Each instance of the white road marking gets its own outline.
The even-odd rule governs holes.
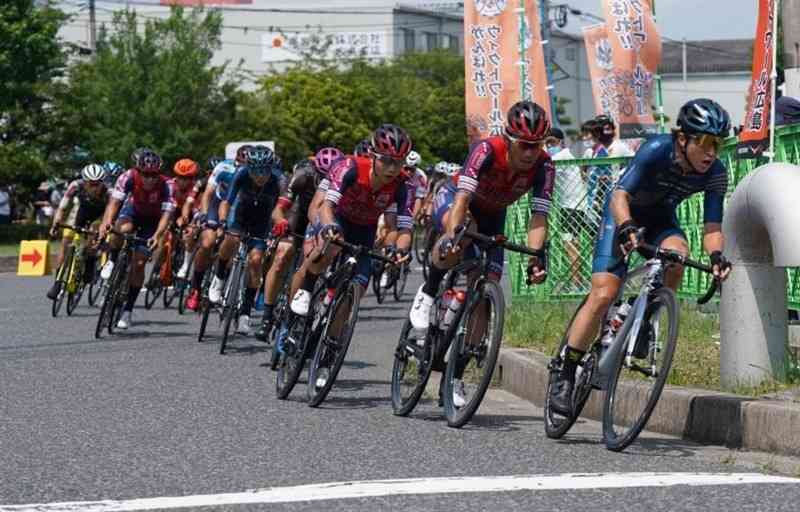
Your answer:
[[[741,485],[754,484],[800,484],[800,479],[751,473],[614,473],[606,474],[521,475],[517,476],[433,478],[340,482],[260,489],[236,493],[134,499],[11,505],[0,505],[0,512],[117,512],[253,504],[271,504],[327,500],[335,500],[396,495],[424,495],[428,494],[571,490],[607,488],[662,487],[681,485],[694,486]]]

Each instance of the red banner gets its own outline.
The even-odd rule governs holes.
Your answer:
[[[583,31],[589,71],[596,113],[608,115],[616,120],[616,110],[612,107],[618,95],[612,73],[613,67],[612,49],[608,40],[605,23],[584,28]]]
[[[620,127],[620,137],[625,138],[635,138],[658,132],[653,113],[653,90],[656,71],[661,58],[661,39],[653,18],[650,0],[602,0],[606,21],[605,26],[611,53],[612,66],[604,80],[597,85],[601,90],[605,89],[606,102],[601,104],[599,110],[613,117]]]
[[[773,64],[773,26],[775,7],[775,0],[759,0],[759,13],[754,46],[751,84],[748,93],[746,114],[743,129],[739,135],[739,143],[737,147],[737,155],[741,158],[755,158],[761,155],[769,145],[770,111],[772,90],[770,76]]]
[[[523,99],[532,99],[550,113],[550,102],[541,37],[538,2],[534,0],[525,0],[525,17],[514,11],[519,2],[509,0],[466,0],[465,5],[465,66],[467,133],[471,143],[488,136],[503,133],[506,114],[510,106]],[[521,38],[524,50],[524,60],[520,59]]]

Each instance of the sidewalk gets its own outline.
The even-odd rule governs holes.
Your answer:
[[[670,386],[666,386],[645,429],[707,444],[723,445],[729,448],[764,451],[796,456],[800,453],[800,397],[794,397],[795,401],[774,399],[747,397],[704,390]],[[547,365],[549,357],[531,350],[503,348],[500,354],[497,371],[503,389],[543,407],[548,377]],[[643,409],[644,398],[634,383],[619,383],[626,401],[622,406],[628,406],[634,415]],[[596,420],[602,419],[604,393],[594,390],[581,416]]]

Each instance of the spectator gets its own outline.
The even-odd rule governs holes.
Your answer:
[[[11,214],[12,214],[11,205],[11,195],[9,190],[4,184],[0,186],[0,225],[5,225],[10,224],[12,219]]]
[[[54,212],[53,208],[50,201],[51,187],[48,182],[42,182],[34,195],[34,201],[33,205],[35,210],[35,220],[37,224],[49,226]]]
[[[796,98],[784,95],[776,99],[775,110],[775,120],[776,126],[780,126],[800,123],[800,102]]]
[[[606,194],[610,189],[613,182],[613,168],[609,165],[590,166],[587,172],[587,204],[594,232],[601,218]],[[591,158],[609,158],[608,148],[614,140],[615,126],[614,122],[609,116],[601,115],[594,119],[590,127],[593,145],[591,149]]]
[[[580,290],[583,284],[580,273],[581,260],[580,255],[580,235],[587,230],[586,221],[586,206],[585,199],[587,192],[580,168],[572,166],[557,167],[555,187],[555,196],[561,212],[562,228],[562,239],[570,264],[570,282],[575,290]],[[554,161],[575,159],[572,153],[564,144],[564,133],[558,128],[553,127],[546,141],[547,150]]]

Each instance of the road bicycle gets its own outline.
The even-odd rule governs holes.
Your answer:
[[[421,231],[415,234],[413,244],[413,250],[417,262],[421,265],[424,279],[427,279],[431,263],[430,258],[430,253],[436,241],[438,235],[433,222],[429,215],[424,215],[420,223]]]
[[[304,236],[296,234],[288,235],[296,242],[294,245],[294,254],[288,269],[288,274],[283,279],[283,283],[279,292],[277,298],[273,311],[273,319],[266,334],[267,343],[272,345],[270,360],[270,366],[272,370],[277,370],[280,358],[280,349],[277,338],[281,327],[288,319],[290,312],[289,306],[291,298],[289,296],[291,288],[292,276],[296,273],[302,262],[303,258],[303,251],[302,244]]]
[[[393,411],[395,415],[406,416],[413,410],[424,393],[432,370],[443,372],[440,398],[449,427],[460,427],[467,423],[475,413],[491,383],[502,340],[505,305],[500,284],[489,278],[489,250],[500,248],[533,256],[536,252],[526,247],[508,242],[502,235],[490,236],[469,232],[462,226],[457,231],[456,244],[462,236],[471,239],[479,254],[476,258],[463,261],[448,271],[433,304],[429,328],[423,333],[413,330],[409,319],[405,322],[394,355],[391,389]],[[453,400],[453,391],[462,386],[465,403],[458,407]]]
[[[160,277],[165,289],[162,296],[164,309],[170,308],[173,302],[177,299],[177,308],[180,315],[185,314],[185,296],[191,285],[191,277],[194,257],[197,250],[196,246],[192,253],[187,253],[183,242],[182,229],[177,229],[168,236],[165,245],[165,262],[169,261],[170,265],[162,265]],[[185,277],[178,276],[179,271],[185,262],[188,257],[189,264]],[[195,233],[195,241],[199,238],[200,230]]]
[[[129,286],[130,265],[133,260],[133,253],[137,244],[146,244],[147,240],[130,233],[124,233],[111,229],[112,233],[122,238],[122,245],[111,276],[108,280],[108,288],[103,300],[95,329],[95,338],[100,339],[103,329],[107,329],[109,334],[113,334],[116,324],[121,316],[124,305],[127,299]]]
[[[55,228],[68,230],[71,234],[71,239],[66,249],[63,261],[56,273],[55,279],[59,284],[59,294],[52,300],[51,315],[56,318],[66,297],[67,302],[66,313],[71,316],[79,303],[87,285],[91,288],[94,284],[95,276],[86,276],[86,249],[83,237],[92,238],[98,233],[94,231],[62,224],[58,224]]]
[[[665,269],[669,264],[678,264],[712,274],[711,266],[690,259],[676,252],[646,244],[640,244],[639,251],[650,256],[643,264],[628,273],[621,286],[615,301],[605,316],[601,333],[578,365],[572,399],[572,414],[562,415],[553,411],[550,401],[550,391],[563,367],[562,355],[575,316],[587,299],[583,300],[570,321],[556,354],[549,364],[550,375],[548,381],[544,411],[546,435],[557,440],[566,434],[580,415],[593,389],[605,391],[603,414],[603,440],[607,448],[613,451],[622,451],[633,442],[645,427],[658,401],[670,371],[676,345],[679,327],[679,311],[674,292],[663,284]],[[704,304],[714,296],[721,284],[714,278],[708,291],[697,303]],[[619,393],[634,393],[636,400],[625,400]],[[621,324],[620,312],[623,306],[629,310]],[[636,389],[618,387],[622,381]]]

